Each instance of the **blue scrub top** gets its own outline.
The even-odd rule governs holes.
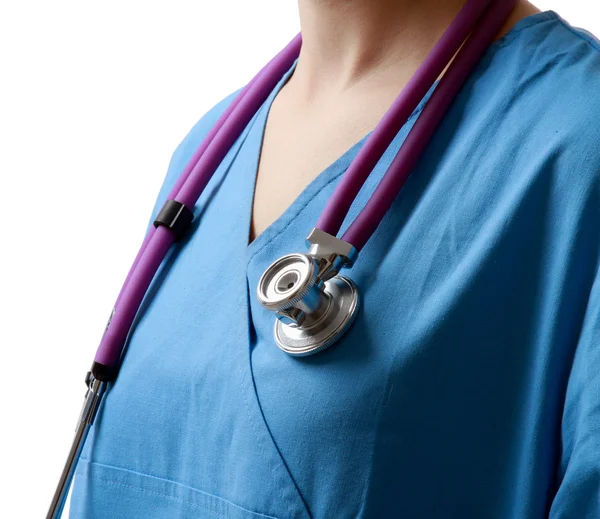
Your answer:
[[[381,518],[598,519],[600,507],[600,43],[586,32],[574,29],[551,11],[522,19],[508,34],[492,45],[461,92],[393,206],[349,273],[364,297],[354,326],[335,347],[314,357],[292,358],[276,347],[271,334],[275,317],[258,304],[255,293],[259,277],[270,263],[284,254],[306,251],[304,241],[364,138],[319,175],[269,228],[248,246],[254,184],[267,112],[284,78],[231,150],[197,204],[192,232],[169,253],[146,297],[130,340],[119,378],[109,390],[78,465],[71,506],[71,518],[149,519]],[[177,148],[154,210],[154,217],[190,156],[230,101],[231,95],[208,113]],[[423,107],[422,103],[392,144],[353,205],[344,229],[368,199]]]

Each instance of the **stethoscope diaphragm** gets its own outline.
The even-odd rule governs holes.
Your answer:
[[[275,312],[276,316],[273,332],[275,342],[280,349],[293,356],[306,356],[315,354],[326,349],[337,341],[348,329],[356,317],[359,306],[359,291],[353,281],[345,277],[336,275],[323,282],[323,272],[318,269],[322,263],[310,254],[289,254],[277,260],[268,267],[260,278],[257,288],[257,298],[264,307]]]

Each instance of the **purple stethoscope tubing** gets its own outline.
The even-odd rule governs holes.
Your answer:
[[[374,233],[399,193],[410,173],[418,161],[451,104],[470,74],[500,30],[516,4],[516,0],[505,0],[493,3],[460,51],[458,56],[447,70],[380,182],[364,207],[342,236],[342,240],[352,244],[359,252]],[[342,201],[347,214],[346,202],[345,198],[337,198]],[[357,192],[361,187],[351,186]],[[340,228],[336,220],[337,232]],[[345,180],[343,178],[338,189]],[[328,203],[334,203],[332,198]],[[365,177],[360,179],[364,183]]]
[[[189,161],[167,198],[176,200],[192,208],[214,172],[245,127],[277,83],[297,58],[301,44],[301,38],[299,34],[247,85],[222,115]],[[115,304],[109,323],[103,336],[95,358],[96,374],[103,378],[108,379],[113,377],[128,333],[145,294],[155,274],[175,239],[174,234],[165,227],[150,228],[128,274]],[[103,373],[99,371],[98,366],[107,366]]]
[[[332,235],[337,235],[350,207],[367,178],[400,129],[405,123],[464,42],[471,31],[490,5],[491,0],[470,0],[465,5],[398,96],[359,151],[328,201],[317,223],[317,228]],[[367,240],[348,241],[346,236],[344,240],[349,242],[359,251]],[[364,238],[362,233],[358,233],[360,238]]]
[[[217,134],[235,110],[244,96],[253,86],[257,80],[272,63],[277,60],[282,60],[286,64],[289,60],[289,54],[296,54],[296,48],[299,44],[299,37],[297,37],[283,50],[248,83],[234,99],[216,122],[192,156],[169,193],[166,199],[177,199],[180,190]],[[147,233],[140,249],[132,265],[118,297],[115,306],[117,306],[133,272],[142,257],[150,239],[153,235],[155,231],[155,227],[151,227]]]
[[[463,47],[442,79],[375,192],[342,238],[360,251],[379,224],[460,88],[513,9],[516,1],[469,0],[372,133],[338,185],[317,223],[316,228],[336,236],[350,207],[369,174],[397,133],[458,50]],[[299,56],[302,36],[298,35],[242,91],[219,119],[186,166],[168,197],[192,208],[226,154],[284,74]],[[126,339],[138,309],[155,275],[175,238],[173,232],[162,226],[149,230],[124,283],[99,346],[92,371],[94,377],[109,381],[115,378],[117,368]]]
[[[371,237],[392,204],[460,89],[513,10],[517,0],[469,0],[371,134],[342,178],[319,218],[315,228],[335,238],[356,196],[394,138],[452,59],[456,55],[369,200],[342,236],[342,240],[359,252]],[[60,519],[80,453],[108,385],[116,377],[120,360],[129,332],[142,301],[155,275],[179,232],[171,219],[174,206],[177,219],[182,211],[185,215],[184,223],[189,223],[193,217],[191,210],[221,162],[284,75],[299,57],[302,41],[299,34],[243,89],[224,112],[190,159],[168,196],[164,209],[169,218],[159,216],[147,233],[120,292],[86,380],[88,388],[72,445],[48,512],[47,519]]]

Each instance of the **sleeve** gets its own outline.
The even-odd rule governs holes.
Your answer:
[[[224,98],[206,113],[192,128],[173,152],[166,175],[156,199],[146,231],[146,233],[150,230],[157,215],[165,201],[170,191],[174,185],[188,162],[202,141],[229,105],[240,91],[240,89]]]
[[[600,98],[588,94],[598,90],[587,85],[579,99],[588,109],[581,109],[572,125],[577,139],[573,138],[568,142],[569,162],[574,166],[565,168],[568,182],[564,184],[571,195],[565,203],[582,215],[577,224],[577,246],[581,256],[580,271],[589,269],[590,274],[585,288],[580,291],[585,299],[581,303],[582,313],[578,336],[573,338],[574,348],[570,363],[560,425],[560,441],[557,454],[557,476],[555,490],[549,513],[549,519],[600,519],[600,125],[597,118],[600,113]],[[570,283],[581,283],[582,279],[570,279]],[[575,214],[563,206],[566,210],[564,214]],[[567,154],[567,145],[562,153]],[[597,75],[593,81],[598,84]]]
[[[586,100],[587,110],[580,110],[574,128],[578,128],[577,137],[569,143],[569,149],[574,150],[570,160],[574,166],[568,170],[570,191],[582,217],[577,227],[582,254],[590,267],[590,280],[586,290],[582,290],[587,299],[581,303],[584,310],[578,336],[573,338],[575,345],[569,369],[560,426],[560,441],[557,454],[558,460],[556,486],[549,513],[549,519],[600,519],[600,125],[597,118],[600,113],[600,99],[588,93],[598,91],[587,86],[580,98]],[[597,75],[593,81],[598,84]],[[579,282],[573,278],[570,282]]]
[[[600,519],[600,268],[598,270],[591,292],[568,383],[562,420],[561,437],[561,445],[558,486],[549,514],[550,519]]]

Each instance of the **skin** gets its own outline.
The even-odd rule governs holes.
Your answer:
[[[296,70],[275,98],[268,115],[256,180],[249,242],[253,240],[278,218],[314,178],[376,126],[394,100],[464,4],[464,0],[298,0],[303,43]],[[503,37],[519,20],[540,11],[525,0],[519,2],[497,38]]]

